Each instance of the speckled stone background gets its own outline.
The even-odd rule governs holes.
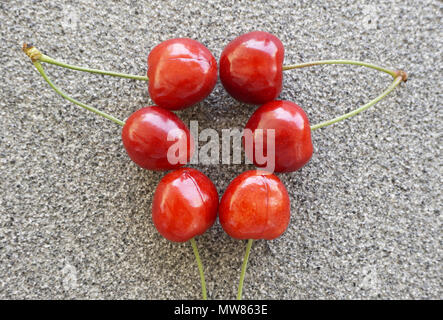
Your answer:
[[[292,214],[290,227],[278,240],[254,242],[243,297],[249,299],[442,299],[441,147],[442,117],[442,2],[436,1],[293,1],[4,1],[0,3],[1,80],[0,85],[0,193],[0,298],[200,299],[200,287],[198,274],[190,244],[171,243],[161,237],[153,226],[150,210],[154,189],[164,173],[142,170],[129,160],[122,145],[119,126],[67,102],[50,89],[21,50],[22,42],[31,42],[48,55],[74,64],[145,75],[147,54],[158,42],[175,37],[191,37],[204,43],[218,59],[224,46],[237,35],[252,30],[264,30],[276,34],[286,46],[285,64],[320,59],[343,58],[363,60],[394,68],[405,68],[411,79],[373,108],[355,118],[312,133],[315,152],[311,162],[298,172],[279,175],[290,193]],[[352,66],[325,66],[286,72],[281,98],[295,101],[305,109],[313,124],[355,108],[374,97],[391,83],[390,77],[380,72]],[[47,65],[48,75],[76,98],[124,119],[136,110],[151,103],[145,83],[70,71]],[[205,267],[210,299],[234,298],[246,243],[228,238],[218,223],[197,240]],[[255,108],[232,100],[219,83],[204,103],[177,113],[186,122],[197,120],[201,128],[241,128]],[[213,180],[221,194],[233,177],[253,166],[243,165],[196,166]]]

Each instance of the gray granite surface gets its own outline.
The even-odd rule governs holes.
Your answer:
[[[290,193],[292,214],[290,226],[283,236],[273,241],[258,241],[254,243],[244,289],[244,299],[442,299],[442,175],[441,149],[442,117],[442,3],[438,1],[192,1],[2,1],[0,5],[0,171],[0,298],[113,299],[200,299],[200,283],[190,243],[176,244],[163,239],[153,226],[150,211],[154,189],[164,173],[142,170],[129,160],[122,145],[119,126],[79,108],[56,95],[43,80],[20,49],[23,42],[31,42],[48,55],[75,64],[144,75],[148,51],[161,41],[176,37],[191,37],[204,43],[218,59],[223,48],[234,37],[250,30],[264,30],[276,34],[285,44],[285,64],[320,59],[344,58],[361,60],[408,71],[409,80],[379,104],[358,117],[312,133],[315,152],[311,162],[298,172],[279,175]],[[326,66],[286,72],[281,98],[295,101],[305,109],[312,123],[331,118],[365,103],[387,87],[391,80],[386,74],[359,67],[345,66]],[[145,82],[80,73],[47,65],[47,72],[56,83],[77,98],[123,119],[139,108],[151,104]],[[234,298],[246,242],[230,239],[217,223],[197,240],[205,267],[210,299]],[[241,128],[255,108],[232,100],[219,83],[204,103],[177,113],[184,121],[197,120],[201,128]],[[194,165],[214,180],[220,195],[234,177],[252,165]]]

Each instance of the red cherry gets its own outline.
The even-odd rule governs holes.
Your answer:
[[[164,176],[159,183],[155,192],[152,207],[152,215],[154,224],[160,234],[170,241],[181,242],[187,241],[198,235],[202,234],[213,225],[217,215],[218,201],[218,194],[214,185],[208,177],[196,169],[188,168],[181,168]]]
[[[220,78],[223,85],[230,95],[236,99],[243,102],[253,104],[262,104],[277,98],[281,91],[282,87],[282,68],[284,56],[284,49],[283,45],[279,39],[270,33],[260,31],[256,31],[241,35],[229,43],[222,52],[220,60]]]
[[[263,145],[263,153],[265,156],[270,152],[267,143],[267,129],[275,129],[275,172],[288,172],[298,170],[310,160],[313,152],[313,147],[311,139],[311,131],[308,118],[302,108],[296,104],[289,101],[273,101],[265,104],[258,108],[252,115],[244,128],[252,131],[252,139],[253,147],[249,149],[245,147],[247,156],[257,167],[264,167],[267,163],[258,163],[256,153],[256,144]],[[258,135],[255,129],[263,129],[263,135]],[[243,144],[245,144],[246,132],[243,137]]]
[[[289,223],[290,217],[290,201],[286,188],[276,176],[267,172],[259,170],[251,170],[243,173],[238,176],[230,183],[221,199],[219,211],[219,219],[222,226],[226,233],[232,237],[238,239],[265,239],[270,240],[279,237],[286,229]]]
[[[124,146],[130,158],[141,167],[150,170],[167,170],[179,168],[189,161],[192,155],[194,148],[194,142],[189,130],[183,122],[173,113],[157,106],[149,106],[141,109],[133,113],[126,121],[122,131],[122,138]],[[170,149],[174,151],[172,160],[178,160],[174,163],[168,159],[168,151],[171,152]],[[183,146],[183,149],[172,147],[174,144],[178,147]]]
[[[149,93],[151,98],[158,106],[172,110],[179,110],[194,105],[208,96],[215,86],[217,79],[217,62],[209,50],[203,45],[197,41],[187,38],[179,38],[165,41],[156,46],[150,53],[148,57],[148,63]]]

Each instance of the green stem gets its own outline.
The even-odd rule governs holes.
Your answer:
[[[72,98],[52,83],[52,82],[48,77],[45,72],[42,66],[38,60],[33,61],[34,65],[38,71],[49,85],[60,95],[67,100],[85,109],[93,112],[120,125],[122,126],[126,123],[125,122],[118,119],[93,107],[87,105],[73,98]]]
[[[391,92],[403,81],[407,81],[407,75],[404,71],[398,70],[393,70],[381,67],[377,65],[372,64],[358,61],[348,60],[325,60],[321,61],[315,61],[292,65],[283,66],[283,70],[288,70],[307,67],[319,65],[338,64],[342,64],[355,65],[362,66],[374,69],[379,71],[384,72],[392,76],[394,80],[388,88],[377,97],[366,104],[352,111],[340,116],[333,119],[316,124],[311,126],[311,130],[315,130],[333,124],[351,117],[356,115],[374,105],[381,100]]]
[[[38,60],[41,62],[44,62],[70,69],[79,71],[99,74],[130,79],[140,80],[147,81],[149,80],[147,76],[141,76],[129,74],[115,72],[103,70],[89,68],[72,65],[58,61],[50,57],[43,54],[42,53]]]
[[[298,64],[292,65],[283,66],[283,70],[288,70],[307,67],[319,65],[336,64],[342,64],[355,65],[362,66],[370,68],[387,73],[393,77],[397,77],[397,71],[385,68],[372,64],[358,61],[348,60],[323,60],[319,61],[315,61]]]
[[[396,88],[403,80],[401,76],[395,78],[391,85],[381,94],[374,99],[369,102],[361,107],[333,119],[316,124],[311,126],[311,130],[315,130],[333,124],[351,117],[356,115],[374,105],[381,100]]]
[[[200,275],[201,283],[202,294],[203,300],[207,300],[207,295],[205,278],[203,268],[202,262],[201,262],[198,250],[195,239],[193,238],[190,240],[193,250],[196,260]]]
[[[41,53],[37,48],[32,45],[24,43],[22,49],[31,59],[34,62],[38,61],[40,62],[44,62],[48,63],[62,67],[67,68],[74,70],[112,76],[139,80],[148,81],[148,77],[114,72],[77,66],[64,63],[56,60],[52,58]]]
[[[237,296],[237,300],[241,300],[242,298],[242,293],[245,275],[246,273],[247,266],[250,253],[253,242],[253,239],[249,239],[248,241],[246,250],[241,271],[240,279],[239,283]]]

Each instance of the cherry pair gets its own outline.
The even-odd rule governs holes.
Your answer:
[[[301,107],[289,101],[275,101],[282,89],[283,73],[284,47],[281,41],[269,32],[254,31],[240,36],[230,42],[222,52],[220,60],[220,79],[225,89],[236,99],[242,102],[253,104],[263,104],[251,116],[245,127],[252,132],[252,148],[246,150],[246,155],[257,167],[263,167],[267,165],[259,160],[256,151],[258,145],[263,147],[263,155],[268,154],[268,130],[274,130],[275,172],[288,172],[298,170],[310,160],[313,150],[311,139],[311,130],[307,116]],[[256,134],[258,129],[263,131],[261,135]],[[245,143],[245,136],[242,142]]]
[[[190,168],[182,168],[171,172],[164,176],[159,183],[155,192],[152,207],[152,214],[153,222],[160,234],[170,241],[181,242],[187,241],[203,233],[212,226],[216,219],[218,210],[220,217],[220,223],[227,234],[236,239],[265,239],[269,240],[279,237],[286,229],[289,223],[290,213],[290,201],[286,189],[280,180],[274,175],[264,171],[253,170],[242,173],[230,183],[221,199],[220,205],[217,191],[210,179],[198,170]]]
[[[207,299],[205,276],[195,240],[195,237],[202,234],[212,226],[216,219],[218,210],[220,223],[227,234],[236,239],[248,239],[248,243],[245,257],[242,268],[238,290],[237,299],[241,299],[243,285],[247,263],[253,239],[264,239],[269,240],[279,237],[287,228],[290,218],[290,201],[286,189],[280,180],[274,175],[266,171],[253,170],[242,173],[230,183],[221,199],[220,205],[217,191],[210,179],[198,170],[190,168],[182,168],[171,172],[164,176],[159,183],[155,192],[152,207],[152,218],[155,226],[161,235],[170,241],[181,242],[190,241],[195,255],[200,275],[203,299]]]
[[[122,140],[129,157],[142,168],[153,170],[167,170],[179,168],[189,161],[194,150],[194,144],[193,139],[186,125],[173,113],[167,110],[179,110],[194,105],[208,96],[215,86],[217,78],[217,64],[215,59],[208,49],[197,41],[185,38],[166,40],[157,46],[149,53],[148,62],[149,93],[151,98],[157,106],[146,107],[135,112],[127,119],[122,131]],[[171,163],[168,153],[174,144],[184,144],[185,152],[179,152],[177,162]]]

